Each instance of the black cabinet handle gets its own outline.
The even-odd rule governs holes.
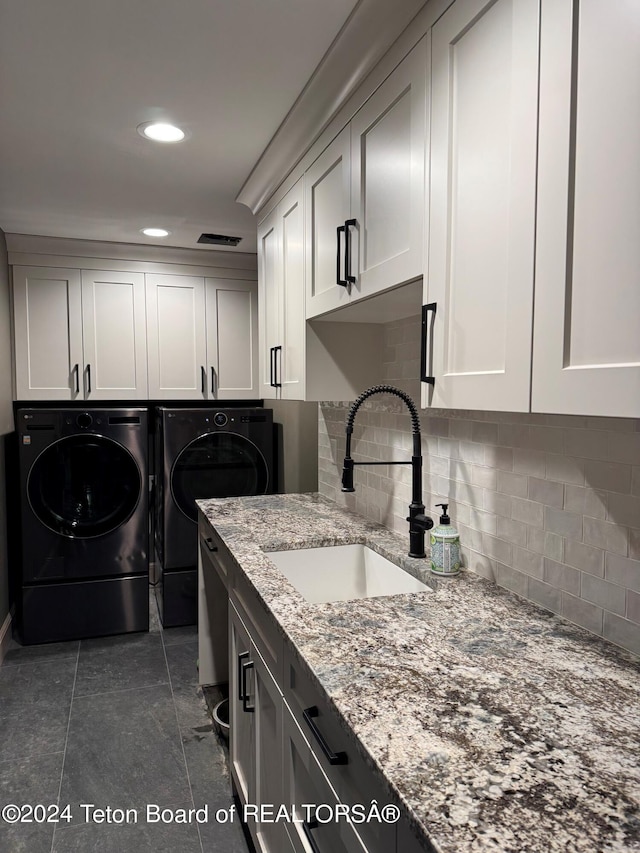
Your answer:
[[[217,552],[218,550],[218,546],[216,545],[211,537],[209,537],[204,540],[207,547],[210,552]]]
[[[215,376],[216,378],[215,370],[214,366],[211,366],[211,393],[215,398]]]
[[[351,284],[356,282],[356,277],[351,274],[351,244],[349,228],[357,225],[357,219],[350,219],[345,222],[345,276],[347,283]]]
[[[302,824],[303,831],[309,845],[314,853],[321,853],[321,852],[314,838],[311,833],[311,830],[316,829],[319,825],[317,820],[310,821],[303,821]]]
[[[271,346],[270,351],[270,383],[269,383],[271,387],[275,387],[274,382],[274,352],[275,348]]]
[[[346,752],[333,752],[328,745],[326,741],[314,722],[314,718],[319,717],[319,711],[316,705],[303,710],[303,717],[321,748],[325,756],[331,765],[345,765],[349,762]]]
[[[274,352],[274,376],[273,387],[277,388],[282,387],[282,383],[278,381],[277,370],[278,364],[277,353],[282,351],[282,346],[278,345],[273,348]]]
[[[347,287],[348,283],[346,279],[341,279],[341,241],[340,237],[341,233],[345,233],[345,240],[346,238],[346,225],[337,226],[337,251],[336,284],[342,286]],[[346,269],[346,262],[345,267]]]
[[[76,363],[72,371],[72,374],[75,374],[75,393],[78,394],[80,393],[79,380],[79,363]]]
[[[255,712],[255,705],[249,705],[249,698],[246,680],[247,672],[255,667],[254,661],[249,660],[241,663],[242,676],[241,681],[242,690],[243,694],[242,698],[243,712]]]
[[[204,395],[206,391],[206,372],[205,367],[201,365],[201,393]]]
[[[433,334],[431,334],[430,342],[428,346],[429,315],[431,312],[431,329],[433,332],[433,324],[435,320],[437,302],[422,305],[421,353],[420,376],[421,381],[435,386],[435,377],[432,375],[427,375],[427,352],[429,349],[429,361],[432,365]]]
[[[87,394],[90,394],[92,389],[91,386],[91,366],[89,362],[86,369],[87,373]]]
[[[243,689],[244,685],[242,665],[243,667],[243,661],[249,657],[249,651],[238,654],[238,671],[237,669],[238,677],[238,700],[244,702],[245,700],[245,695]]]

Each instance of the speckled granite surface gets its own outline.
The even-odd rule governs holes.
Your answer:
[[[425,562],[404,558],[408,541],[315,495],[283,495],[200,501],[201,508],[348,724],[434,846],[442,851],[496,851],[514,853],[553,851],[640,851],[640,665],[631,655],[471,574],[435,583],[435,592],[317,605],[308,604],[274,567],[264,551],[363,541],[419,576],[425,573]]]

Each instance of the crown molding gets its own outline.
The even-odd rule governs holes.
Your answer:
[[[321,134],[335,115],[355,91],[425,4],[425,0],[395,0],[394,4],[386,0],[360,0],[331,45],[315,71],[257,162],[235,200],[245,205],[255,214],[262,207]]]

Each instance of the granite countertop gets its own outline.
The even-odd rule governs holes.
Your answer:
[[[632,655],[466,571],[456,578],[433,581],[436,591],[328,604],[308,604],[270,562],[267,551],[363,542],[418,576],[427,577],[426,562],[405,557],[409,536],[401,537],[315,494],[267,496],[198,501],[201,509],[364,748],[437,851],[525,853],[556,851],[640,851],[640,665]]]

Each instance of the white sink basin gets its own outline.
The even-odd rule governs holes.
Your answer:
[[[363,544],[353,544],[274,552],[270,552],[266,555],[309,603],[322,603],[392,595],[401,593],[430,591],[429,587]]]

